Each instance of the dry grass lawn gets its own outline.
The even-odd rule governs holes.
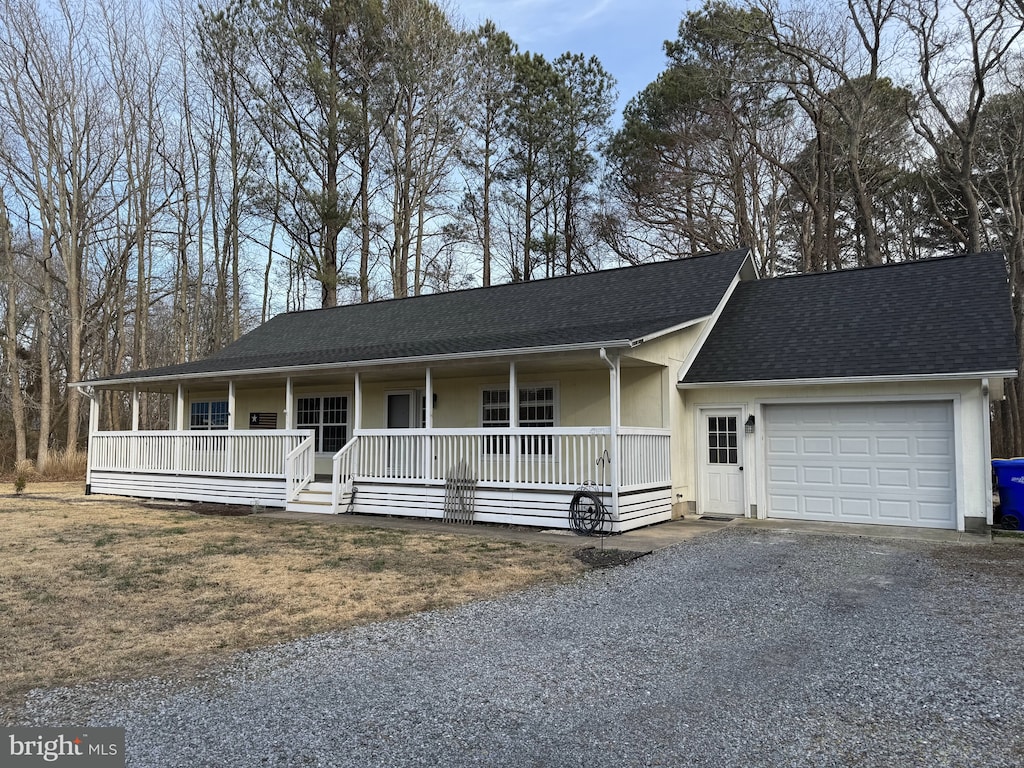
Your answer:
[[[83,495],[81,483],[31,483],[21,497],[0,491],[0,713],[9,712],[30,688],[182,671],[206,664],[222,655],[314,633],[444,607],[520,589],[536,583],[567,580],[584,568],[565,548],[491,540],[475,536],[423,534],[392,530],[272,520],[261,516],[233,517],[199,516],[185,509],[161,509],[127,499]]]

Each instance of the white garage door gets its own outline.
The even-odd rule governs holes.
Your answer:
[[[765,409],[768,517],[944,528],[956,528],[955,445],[951,402],[924,402],[767,405]]]

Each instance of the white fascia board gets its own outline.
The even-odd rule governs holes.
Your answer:
[[[676,378],[678,382],[682,380],[699,354],[738,285],[742,282],[742,273],[748,264],[753,266],[752,258],[749,251],[715,309],[708,319],[698,338],[691,349],[686,359],[680,367]]]
[[[535,347],[465,352],[445,355],[431,355],[397,358],[390,358],[262,368],[222,370],[217,371],[151,376],[122,377],[114,379],[99,379],[71,383],[70,386],[78,388],[173,382],[180,381],[241,378],[259,375],[298,375],[338,369],[356,369],[382,366],[427,364],[473,360],[484,358],[497,358],[560,353],[618,348],[627,349],[635,345],[629,338],[605,341]]]
[[[728,387],[794,386],[910,382],[945,381],[991,378],[1016,378],[1017,372],[1013,371],[973,372],[938,374],[911,374],[883,376],[835,377],[762,380],[719,381],[709,382],[677,382],[677,388],[681,390],[692,389]]]
[[[636,346],[696,325],[713,316],[711,315],[706,315],[649,334],[637,339],[632,342],[632,346]]]

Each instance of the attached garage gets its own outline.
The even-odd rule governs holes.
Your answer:
[[[767,516],[776,518],[946,528],[956,529],[956,467],[953,402],[946,400],[867,403],[799,403],[764,406]]]

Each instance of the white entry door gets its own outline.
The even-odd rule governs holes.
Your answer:
[[[743,470],[741,409],[701,409],[702,453],[699,483],[699,514],[742,515],[744,502],[743,491]]]

